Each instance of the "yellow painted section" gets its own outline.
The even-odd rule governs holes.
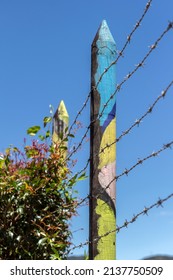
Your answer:
[[[98,220],[98,236],[101,236],[107,233],[116,229],[116,223],[115,216],[113,211],[109,205],[102,200],[101,199],[97,199],[96,213],[100,216]],[[97,244],[98,254],[94,259],[97,260],[114,260],[116,259],[115,246],[115,236],[116,236],[115,232],[113,232],[100,239],[99,240]]]
[[[54,131],[52,137],[53,142],[58,144],[58,141],[60,144],[60,140],[58,136]]]
[[[65,105],[63,100],[61,100],[61,101],[54,116],[54,118],[58,123],[59,121],[63,122],[63,129],[67,128],[69,124],[69,116]],[[63,142],[61,138],[59,136],[54,130],[53,132],[52,139],[54,143],[58,144],[62,144],[60,145],[63,146],[67,147],[68,145],[68,143],[67,142]],[[63,150],[63,154],[64,158],[66,158],[67,152],[66,150]],[[61,132],[63,135],[64,138],[66,135],[65,131],[61,131]]]
[[[58,110],[58,115],[60,120],[64,121],[64,122],[68,127],[69,120],[69,116],[65,105],[63,100],[62,100],[59,105]]]
[[[116,156],[116,146],[114,143],[112,146],[111,144],[115,141],[116,137],[116,128],[115,130],[116,122],[116,118],[111,121],[111,122],[105,130],[101,141],[100,148],[99,163],[98,169],[100,169],[110,163],[111,163],[115,162]],[[108,144],[109,145],[111,145],[110,147],[106,148],[105,148]],[[102,153],[103,147],[104,149],[105,147],[104,151]]]

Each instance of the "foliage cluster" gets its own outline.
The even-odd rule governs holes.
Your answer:
[[[69,229],[69,221],[76,212],[77,201],[73,192],[73,187],[76,181],[82,179],[72,175],[64,158],[67,145],[61,139],[61,145],[53,143],[51,138],[52,136],[49,130],[39,136],[39,140],[33,139],[28,146],[25,141],[22,151],[15,147],[8,148],[0,157],[0,259],[29,259],[33,260],[40,259],[44,260],[55,259],[65,259],[70,243],[71,233]],[[33,136],[40,130],[40,126],[35,126],[28,129],[27,133]],[[44,127],[52,119],[47,117],[44,120]],[[68,137],[64,140],[67,141]]]

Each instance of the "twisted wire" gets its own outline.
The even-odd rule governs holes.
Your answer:
[[[173,22],[172,22],[168,24],[168,25],[157,39],[154,44],[150,46],[150,50],[147,53],[143,58],[140,63],[138,63],[132,71],[123,79],[121,83],[116,86],[116,90],[114,92],[107,101],[104,105],[102,110],[101,112],[95,120],[91,121],[89,125],[88,125],[84,134],[81,140],[78,144],[68,156],[65,160],[69,160],[78,150],[82,145],[84,140],[86,137],[92,125],[98,120],[100,120],[103,115],[104,112],[106,107],[107,107],[112,98],[119,92],[124,84],[135,74],[140,67],[144,66],[144,63],[155,49],[166,34],[172,27],[173,29]]]
[[[133,216],[128,222],[127,218],[124,223],[120,226],[118,226],[117,224],[116,229],[111,230],[100,236],[99,236],[92,241],[87,240],[84,242],[74,246],[73,247],[69,249],[68,253],[69,253],[74,250],[78,248],[82,248],[84,246],[88,245],[92,243],[97,242],[102,238],[103,238],[110,234],[118,232],[116,233],[119,233],[123,228],[127,228],[128,226],[129,225],[135,222],[139,217],[143,215],[147,215],[148,217],[148,212],[154,208],[157,207],[163,207],[163,203],[164,203],[173,197],[173,193],[172,193],[166,197],[162,199],[160,198],[154,203],[148,207],[145,206],[143,210],[134,215]]]

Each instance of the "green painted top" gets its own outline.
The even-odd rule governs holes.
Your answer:
[[[99,40],[103,42],[106,41],[112,43],[116,44],[115,43],[115,41],[113,37],[107,24],[106,20],[103,20],[99,28],[93,41],[93,45],[94,44]]]

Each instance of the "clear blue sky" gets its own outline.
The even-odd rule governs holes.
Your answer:
[[[128,35],[140,17],[147,2],[146,0],[137,1],[89,0],[85,1],[77,0],[70,1],[22,0],[1,0],[0,5],[0,124],[1,131],[0,144],[0,152],[11,144],[18,146],[22,145],[26,130],[30,126],[40,124],[44,116],[49,115],[49,103],[56,108],[62,98],[69,112],[71,124],[85,100],[90,89],[90,46],[102,20],[106,19],[117,45],[118,51],[122,48]],[[123,87],[117,96],[117,132],[118,136],[143,114],[173,78],[173,29],[164,38],[145,64]],[[147,161],[130,173],[128,177],[122,177],[117,183],[117,225],[122,225],[126,219],[130,220],[133,215],[143,210],[144,206],[149,206],[157,201],[159,197],[163,198],[173,192],[173,150],[167,150],[157,157]],[[150,211],[149,215],[140,217],[136,222],[121,230],[117,237],[117,259],[140,259],[151,254],[173,254],[173,198],[164,204],[164,208],[157,208]],[[159,149],[165,144],[173,140],[173,87],[168,93],[165,99],[161,101],[150,116],[145,119],[141,125],[126,136],[117,144],[117,175],[134,164],[138,158],[142,158]],[[173,18],[173,0],[158,1],[154,0],[152,6],[128,47],[123,58],[117,63],[117,82],[120,83],[124,78],[144,56],[160,34]],[[88,237],[88,205],[80,209],[77,217],[72,220],[73,241],[75,245],[85,242]],[[89,155],[89,142],[85,144],[75,157],[79,160],[75,172],[83,167]],[[89,106],[87,106],[80,119],[84,128],[76,134],[75,142],[79,142],[89,122]],[[80,197],[85,197],[88,193],[89,185],[87,180],[77,186]],[[83,254],[87,247],[74,250],[73,254]]]

